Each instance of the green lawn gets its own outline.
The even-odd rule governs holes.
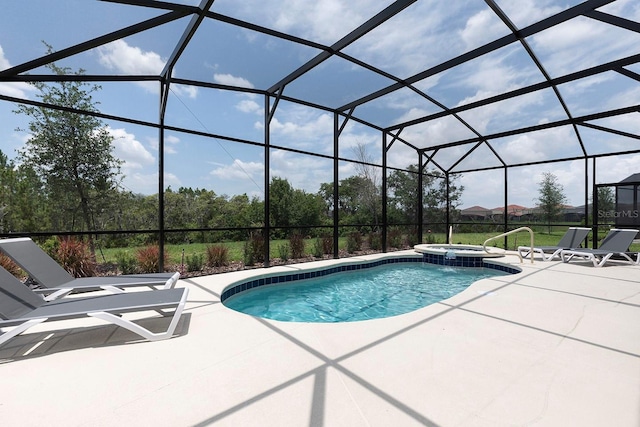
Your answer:
[[[183,250],[185,259],[194,255],[206,256],[207,247],[213,245],[209,243],[193,243],[191,244],[169,244],[165,246],[169,259],[169,264],[182,264]],[[452,237],[452,244],[466,244],[481,245],[489,238],[501,234],[496,232],[481,232],[477,233],[454,233]],[[565,232],[566,226],[550,233],[544,232],[534,232],[534,245],[539,246],[551,246],[557,244]],[[126,248],[112,248],[99,250],[96,254],[99,262],[116,262],[116,254],[124,252],[133,258],[140,247],[128,247]],[[229,250],[229,261],[244,261],[244,242],[225,242],[215,244],[226,246]],[[513,250],[519,246],[528,246],[530,242],[530,236],[528,232],[524,231],[508,236],[508,249]],[[424,236],[423,243],[446,243],[446,233],[431,233]],[[273,240],[270,246],[270,258],[280,258],[280,246],[288,244],[288,240]],[[305,254],[314,254],[315,239],[305,239]],[[488,246],[503,247],[504,238],[500,238],[488,243]],[[346,248],[346,237],[339,238],[339,246],[341,250]],[[640,251],[640,244],[634,244],[630,249],[635,252]],[[604,238],[604,233],[600,236]],[[591,241],[588,246],[591,247]]]
[[[165,249],[168,254],[169,263],[174,264],[182,264],[183,250],[185,259],[190,256],[197,255],[201,255],[206,256],[207,247],[214,245],[213,243],[193,243],[189,244],[169,244],[165,245]],[[123,252],[134,258],[137,252],[144,247],[128,247],[126,248],[107,248],[97,252],[96,256],[100,262],[116,262],[116,256],[119,252]],[[224,243],[215,243],[215,245],[223,245],[229,249],[229,261],[244,261],[244,250],[245,242],[222,242]],[[280,258],[280,246],[288,244],[288,240],[272,240],[270,243],[270,258]],[[315,239],[305,239],[305,254],[314,254],[314,249]],[[338,244],[340,250],[346,248],[346,238],[340,238]]]

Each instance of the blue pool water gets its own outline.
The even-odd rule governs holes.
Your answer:
[[[283,321],[312,322],[346,322],[388,317],[410,312],[448,298],[464,290],[472,283],[483,278],[509,274],[495,269],[483,268],[453,267],[416,263],[390,264],[358,271],[340,273],[322,277],[289,283],[264,286],[239,293],[223,301],[231,309],[259,317]]]

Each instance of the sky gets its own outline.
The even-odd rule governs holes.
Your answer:
[[[437,1],[420,0],[344,49],[344,53],[404,79],[508,34],[507,26],[480,0]],[[202,24],[174,68],[173,77],[258,89],[268,89],[321,51],[208,19]],[[106,2],[28,0],[4,4],[0,22],[0,71],[46,54],[45,42],[59,50],[161,14],[149,9]],[[165,135],[165,185],[177,190],[181,187],[204,188],[228,195],[264,196],[264,150],[261,146],[168,131]],[[216,0],[211,11],[330,46],[390,4],[390,0],[319,0],[311,3],[292,0]],[[416,87],[444,106],[453,107],[543,81],[544,77],[520,44],[513,44],[415,83]],[[640,35],[581,16],[526,39],[551,78],[640,53]],[[264,97],[252,94],[172,84],[166,114],[166,124],[258,143],[264,141]],[[567,118],[557,96],[549,89],[460,113],[462,121],[447,118],[404,128],[400,136],[420,148],[475,137],[469,126],[483,135]],[[56,65],[85,70],[87,74],[159,74],[190,19],[184,18],[59,61]],[[394,83],[387,78],[334,56],[286,87],[284,94],[336,108]],[[124,189],[143,194],[157,193],[159,134],[154,128],[105,119],[104,123],[114,138],[114,154],[123,161]],[[333,152],[333,114],[282,100],[270,124],[270,144],[331,156]],[[616,72],[606,72],[557,87],[573,116],[640,104],[640,83]],[[584,205],[585,168],[591,184],[593,163],[578,160],[508,169],[508,203],[533,207],[544,172],[556,174],[571,205]],[[574,129],[570,126],[491,140],[491,147],[509,164],[578,156],[581,152]],[[159,83],[103,83],[94,97],[101,112],[157,123]],[[315,194],[323,183],[333,181],[333,161],[277,149],[270,150],[270,176],[286,177],[293,186]],[[355,110],[353,115],[382,126],[391,126],[441,110],[406,88],[389,94]],[[461,207],[480,206],[491,208],[504,205],[504,170],[464,173],[458,180],[465,187]],[[498,4],[519,29],[580,3],[576,1],[538,0],[498,0]],[[0,150],[13,159],[29,137],[28,118],[13,113],[17,104],[0,100]],[[356,147],[363,146],[372,162],[381,161],[382,133],[351,120],[340,136],[340,157],[357,158]],[[615,183],[640,170],[640,154],[598,159],[595,175],[597,183]],[[580,135],[589,154],[640,148],[639,141],[580,126]],[[481,145],[457,165],[457,171],[500,164],[488,145]],[[599,11],[640,22],[640,3],[634,0],[617,0]],[[592,122],[636,135],[640,134],[640,121],[637,113]],[[417,162],[417,153],[399,142],[389,149],[388,165],[402,168]],[[0,94],[25,99],[37,100],[37,92],[28,84],[0,82]],[[437,152],[433,159],[445,169],[454,165],[472,145]],[[352,163],[339,162],[339,177],[343,179],[357,172]],[[626,69],[640,74],[640,66],[633,64]],[[50,73],[42,67],[30,73]]]

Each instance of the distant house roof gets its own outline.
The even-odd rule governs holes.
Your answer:
[[[640,183],[640,173],[636,173],[636,174],[631,175],[623,180],[618,183],[629,183],[631,184]]]
[[[471,207],[463,209],[462,212],[485,212],[489,211],[489,209],[479,206],[476,205]]]
[[[462,210],[461,213],[463,216],[474,217],[472,216],[479,217],[486,217],[490,212],[491,211],[483,207],[479,206],[476,205]]]
[[[507,206],[507,213],[514,216],[521,216],[530,211],[530,209],[526,207],[519,205],[512,204]],[[504,212],[505,208],[503,207],[496,207],[491,210],[495,213],[500,213]]]
[[[461,215],[471,217],[473,216],[478,217],[484,217],[496,215],[503,215],[505,207],[497,207],[490,209],[475,205],[461,210]],[[540,206],[532,207],[526,207],[519,205],[512,204],[507,206],[507,214],[513,217],[521,217],[527,215],[540,214],[542,210]],[[563,214],[575,214],[582,215],[585,211],[585,205],[577,206],[563,205]],[[587,206],[591,209],[591,203]]]

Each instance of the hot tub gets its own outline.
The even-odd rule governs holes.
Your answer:
[[[423,254],[423,261],[429,263],[444,265],[471,267],[483,267],[483,260],[486,258],[496,258],[504,256],[504,250],[497,248],[490,248],[491,252],[486,252],[482,246],[457,244],[421,244],[414,246],[414,250],[419,253]]]

